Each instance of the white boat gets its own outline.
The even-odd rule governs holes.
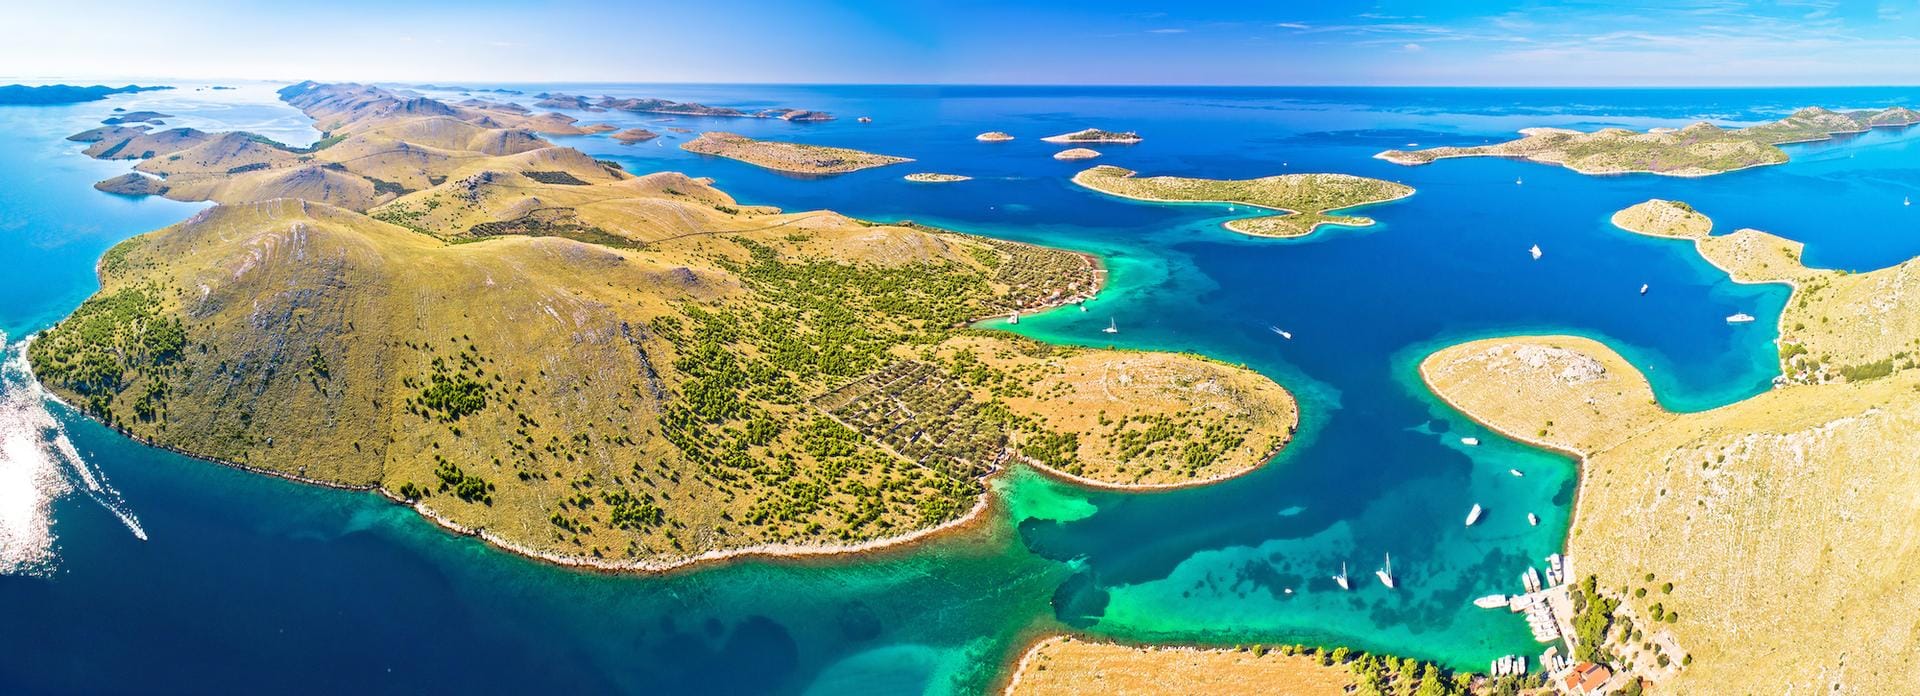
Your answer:
[[[1478,521],[1482,515],[1483,511],[1482,505],[1474,504],[1466,518],[1465,525],[1470,527]]]
[[[1743,312],[1726,317],[1726,322],[1730,324],[1749,323],[1755,321],[1755,317]]]
[[[1517,477],[1524,477],[1524,473],[1517,469],[1510,469],[1509,472],[1512,476]]]
[[[1020,318],[1020,313],[1015,310],[1008,318],[1007,323],[1009,324],[1018,325]]]
[[[1480,443],[1479,439],[1474,437],[1463,437],[1459,439],[1463,445],[1470,446],[1478,446]]]
[[[1350,585],[1346,565],[1343,561],[1341,570],[1339,574],[1332,577],[1342,590],[1350,590]]]
[[[1540,247],[1536,244],[1531,247],[1529,251],[1530,254],[1533,259],[1537,260],[1542,257],[1543,253]]]
[[[1490,609],[1507,607],[1508,601],[1508,597],[1503,594],[1494,594],[1475,599],[1473,602],[1477,607]]]
[[[1293,336],[1290,332],[1270,325],[1269,330],[1287,340],[1291,340]]]
[[[1117,325],[1115,324],[1114,320],[1110,318],[1110,322],[1109,326],[1102,330],[1104,333],[1113,334],[1118,333]]]
[[[1394,589],[1396,585],[1391,569],[1390,553],[1385,555],[1385,563],[1384,567],[1376,570],[1376,575],[1381,582],[1389,589]]]
[[[1522,185],[1524,181],[1520,178],[1516,178],[1515,182],[1513,182],[1517,185]]]
[[[1417,147],[1420,145],[1416,142],[1410,142],[1405,145],[1405,147]]]
[[[1079,307],[1079,310],[1084,313],[1088,311],[1083,302]]]
[[[1639,290],[1639,294],[1643,295],[1647,294],[1649,288],[1649,284],[1643,284]]]
[[[1910,197],[1903,197],[1903,206],[1911,206],[1911,201]]]
[[[1532,513],[1528,513],[1527,518],[1531,526],[1537,526],[1539,522],[1539,519],[1536,514]]]

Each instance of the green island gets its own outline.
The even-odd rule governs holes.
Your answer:
[[[1298,416],[1291,394],[1258,373],[1188,355],[1062,347],[969,327],[973,321],[1064,304],[1097,292],[1102,271],[1083,254],[911,225],[877,225],[825,211],[793,213],[739,204],[705,180],[668,172],[638,176],[498,121],[503,109],[454,106],[367,86],[302,83],[280,91],[326,134],[314,147],[294,148],[246,134],[116,132],[89,141],[94,157],[119,158],[133,142],[142,170],[162,178],[167,195],[219,203],[179,224],[121,242],[99,260],[100,291],[30,345],[28,361],[50,392],[128,436],[194,456],[314,484],[375,490],[447,527],[544,561],[609,569],[656,570],[742,554],[838,553],[898,542],[966,522],[987,505],[984,478],[1013,465],[1103,485],[1151,487],[1196,484],[1257,469],[1291,438]]]
[[[1520,158],[1537,162],[1562,165],[1584,174],[1648,173],[1684,177],[1701,177],[1758,166],[1786,163],[1789,157],[1780,144],[1827,140],[1837,134],[1857,133],[1880,127],[1905,127],[1920,122],[1920,113],[1904,107],[1843,112],[1809,106],[1777,122],[1731,130],[1703,121],[1678,129],[1655,129],[1644,133],[1615,127],[1588,132],[1557,128],[1531,128],[1522,130],[1520,139],[1490,145],[1383,151],[1375,157],[1403,165],[1422,165],[1444,158],[1487,156]]]
[[[1920,280],[1920,259],[1863,274],[1810,269],[1800,263],[1800,245],[1753,229],[1710,236],[1711,220],[1683,203],[1654,200],[1620,211],[1614,222],[1634,233],[1691,241],[1699,253],[1741,282],[1788,282],[1794,289],[1779,322],[1781,376],[1772,390],[1731,405],[1696,413],[1675,413],[1660,407],[1644,374],[1598,341],[1568,336],[1524,336],[1479,340],[1442,349],[1421,362],[1420,375],[1437,396],[1472,418],[1514,438],[1579,456],[1582,476],[1567,551],[1585,577],[1574,597],[1577,657],[1611,662],[1671,693],[1769,693],[1831,690],[1834,683],[1867,694],[1905,691],[1907,658],[1920,648],[1920,632],[1910,620],[1920,605],[1909,584],[1920,563],[1909,536],[1919,516],[1910,500],[1920,481],[1909,456],[1920,443],[1920,364],[1920,299],[1903,291]]]
[[[697,153],[723,157],[774,170],[800,174],[831,175],[913,161],[909,158],[876,154],[853,149],[764,140],[723,132],[705,132],[695,139],[680,145],[681,149]]]
[[[1054,153],[1052,157],[1057,160],[1079,160],[1096,158],[1100,156],[1100,152],[1087,148],[1073,148]]]
[[[1131,144],[1141,142],[1142,138],[1135,131],[1120,132],[1089,128],[1083,130],[1041,138],[1044,142],[1059,143],[1112,143]]]
[[[1306,236],[1322,225],[1362,227],[1374,224],[1370,217],[1331,215],[1331,211],[1396,200],[1413,194],[1413,188],[1389,181],[1342,174],[1290,174],[1242,180],[1221,180],[1166,176],[1138,177],[1134,171],[1104,164],[1076,174],[1071,181],[1081,186],[1111,195],[1152,202],[1236,203],[1276,210],[1281,214],[1233,219],[1223,224],[1229,230],[1255,236],[1292,237]]]
[[[903,177],[906,181],[921,183],[947,183],[972,180],[970,176],[943,173],[925,172],[909,173]]]

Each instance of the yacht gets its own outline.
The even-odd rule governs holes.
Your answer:
[[[1007,323],[1009,324],[1018,325],[1020,318],[1020,313],[1014,310],[1008,318]]]
[[[1528,513],[1527,518],[1531,526],[1537,526],[1539,522],[1539,519],[1536,514],[1532,513]]]
[[[1472,526],[1479,520],[1483,512],[1482,506],[1475,503],[1466,518],[1465,526]]]
[[[1342,590],[1350,590],[1350,585],[1346,565],[1343,561],[1341,570],[1339,574],[1332,577]]]
[[[1478,607],[1491,609],[1496,608],[1503,608],[1507,606],[1508,602],[1508,597],[1503,594],[1494,594],[1475,599],[1473,603]]]
[[[1539,246],[1536,244],[1531,247],[1529,251],[1530,254],[1533,259],[1537,260],[1542,257],[1543,253]]]
[[[1102,330],[1104,333],[1113,334],[1119,333],[1118,332],[1117,326],[1111,317],[1109,326]]]
[[[1749,314],[1743,313],[1737,313],[1726,318],[1726,322],[1730,324],[1747,323],[1755,321],[1755,317]]]
[[[1643,295],[1647,294],[1649,288],[1649,284],[1643,284],[1639,290],[1639,294]]]
[[[1269,330],[1287,340],[1291,340],[1293,336],[1290,332],[1270,325]]]
[[[1459,439],[1463,445],[1470,446],[1478,446],[1480,443],[1480,439],[1473,437],[1463,437]]]
[[[1517,469],[1510,469],[1509,472],[1512,476],[1517,477],[1524,477],[1524,473]]]
[[[1394,578],[1391,571],[1391,565],[1390,552],[1385,557],[1385,563],[1384,567],[1376,570],[1376,575],[1383,585],[1390,589],[1394,589],[1396,586]]]
[[[1524,181],[1520,178],[1516,178],[1515,183],[1517,185],[1522,185]]]

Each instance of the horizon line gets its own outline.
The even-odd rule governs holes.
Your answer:
[[[489,85],[696,85],[794,87],[912,87],[935,88],[953,87],[1090,88],[1222,88],[1264,89],[1505,89],[1528,90],[1611,89],[1677,90],[1682,89],[1797,89],[1920,88],[1920,83],[1788,83],[1770,84],[1746,83],[1648,84],[1615,83],[1593,84],[1407,83],[1381,84],[1334,83],[1106,83],[1028,82],[869,82],[795,81],[789,82],[702,80],[554,80],[548,81],[440,79],[294,79],[243,77],[154,76],[107,77],[57,76],[0,76],[0,84],[28,84],[16,80],[27,80],[43,84],[73,84],[83,81],[104,85],[130,79],[134,85],[141,80],[184,82],[208,82],[235,81],[292,84],[310,80],[316,82],[359,82],[369,84],[412,86],[427,84],[446,86]]]

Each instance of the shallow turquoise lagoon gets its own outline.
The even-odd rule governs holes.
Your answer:
[[[526,691],[668,693],[974,693],[990,687],[1026,638],[1067,628],[1125,640],[1349,645],[1479,669],[1499,654],[1538,651],[1518,617],[1471,607],[1472,597],[1514,589],[1517,573],[1562,545],[1576,477],[1572,461],[1502,440],[1439,403],[1420,385],[1414,366],[1433,349],[1466,339],[1517,333],[1575,333],[1607,341],[1648,372],[1663,403],[1679,411],[1711,408],[1763,391],[1776,371],[1773,341],[1785,287],[1734,285],[1682,243],[1631,236],[1608,225],[1610,212],[1653,196],[1690,201],[1722,231],[1753,226],[1806,242],[1810,264],[1869,270],[1920,255],[1920,214],[1900,200],[1920,192],[1920,136],[1891,129],[1791,148],[1793,163],[1709,178],[1591,177],[1528,162],[1466,158],[1410,169],[1370,158],[1382,148],[1486,142],[1526,126],[1678,126],[1699,118],[1750,124],[1805,106],[1870,107],[1920,103],[1909,90],[1090,89],[633,85],[504,85],[524,92],[557,91],[832,110],[842,119],[820,124],[581,113],[627,126],[724,130],[915,157],[919,162],[828,179],[793,178],[675,149],[683,133],[628,147],[600,136],[558,139],[639,172],[673,169],[709,177],[744,202],[922,223],[1099,253],[1112,283],[1085,311],[1057,311],[1021,321],[1019,332],[1053,342],[1197,352],[1256,368],[1296,392],[1304,408],[1300,438],[1264,470],[1213,486],[1147,495],[1089,491],[1017,470],[997,480],[990,520],[969,532],[868,556],[798,562],[749,561],[653,577],[592,575],[540,565],[455,537],[374,496],[294,485],[154,451],[40,401],[15,367],[0,372],[0,435],[31,446],[5,450],[3,466],[52,475],[6,478],[8,514],[48,496],[46,533],[0,575],[0,683],[9,691]],[[260,84],[219,92],[183,88],[63,107],[0,107],[0,328],[10,346],[61,317],[93,290],[92,263],[114,241],[180,220],[202,206],[104,195],[88,187],[127,165],[87,160],[64,138],[123,108],[176,113],[169,125],[247,129],[301,144],[319,135]],[[1366,210],[1379,224],[1282,241],[1241,237],[1218,226],[1240,211],[1212,205],[1159,205],[1105,198],[1066,181],[1086,163],[1058,163],[1040,137],[1090,126],[1141,131],[1143,144],[1101,147],[1101,162],[1152,173],[1225,178],[1329,170],[1400,180],[1419,189],[1414,197]],[[899,179],[912,170],[971,174],[971,182],[918,186]],[[1388,592],[1370,574],[1389,552],[1402,587]],[[1328,578],[1344,561],[1357,582],[1344,593]],[[987,129],[1015,133],[1012,143],[974,142]],[[1742,310],[1762,320],[1730,327],[1722,318]],[[1487,516],[1471,529],[1461,523],[1476,502]]]

